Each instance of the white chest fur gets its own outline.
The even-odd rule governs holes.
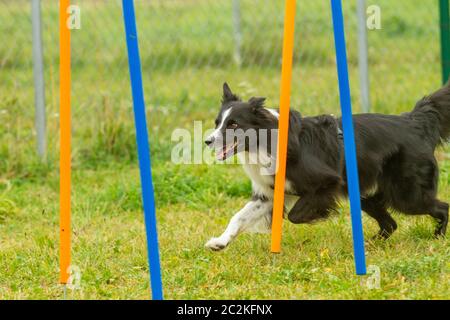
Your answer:
[[[254,155],[246,153],[242,153],[239,157],[241,162],[243,165],[244,170],[251,180],[252,182],[252,189],[255,194],[264,196],[270,200],[273,200],[273,195],[274,177],[267,168],[268,167],[261,164],[262,163],[268,163],[267,159],[263,159],[261,162],[261,155],[259,159],[255,159]],[[286,180],[285,187],[285,205],[288,210],[291,209],[299,197],[291,194],[295,192],[294,191],[291,182],[288,180]]]

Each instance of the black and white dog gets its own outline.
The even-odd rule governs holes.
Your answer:
[[[380,230],[376,237],[387,238],[397,229],[397,224],[387,210],[391,209],[407,214],[416,215],[428,214],[437,221],[435,236],[445,236],[448,219],[449,204],[437,199],[439,169],[434,154],[435,148],[450,139],[450,83],[438,91],[420,100],[411,112],[399,115],[365,114],[354,115],[354,124],[361,194],[362,209],[379,223]],[[285,193],[286,197],[285,208],[289,207],[288,201],[295,203],[286,213],[289,220],[295,224],[308,223],[327,218],[336,208],[338,199],[347,195],[346,177],[340,119],[329,115],[303,117],[296,111],[290,111]],[[215,250],[222,250],[239,234],[245,231],[270,232],[274,181],[274,172],[264,171],[275,155],[276,146],[266,145],[258,135],[255,143],[249,142],[245,135],[248,130],[267,131],[266,137],[270,141],[278,126],[278,111],[264,107],[264,98],[252,98],[245,103],[224,83],[222,105],[216,121],[216,130],[204,141],[208,146],[215,149],[219,159],[224,160],[236,153],[244,159],[244,169],[252,181],[253,197],[232,219],[222,235],[207,242],[206,247]],[[248,158],[258,154],[257,162],[249,163]],[[236,134],[228,138],[230,131]]]

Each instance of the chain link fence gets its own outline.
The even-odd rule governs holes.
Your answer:
[[[245,99],[253,95],[266,96],[268,105],[278,105],[281,62],[284,0],[136,0],[137,19],[153,158],[162,161],[170,160],[170,136],[174,128],[185,127],[191,129],[193,120],[205,120],[205,125],[211,126],[220,101],[221,85],[225,81]],[[74,165],[91,166],[108,160],[129,161],[136,159],[130,89],[121,4],[118,0],[73,0],[81,9],[81,30],[72,30],[72,86],[73,148]],[[398,113],[410,110],[417,99],[440,86],[441,77],[438,0],[368,0],[367,5],[377,5],[381,10],[381,30],[368,30],[368,45],[370,92],[372,112]],[[0,175],[30,174],[30,164],[37,163],[35,142],[31,4],[28,0],[0,0]],[[329,1],[298,0],[296,24],[292,105],[304,114],[339,113],[338,93],[331,14]],[[48,147],[48,165],[56,164],[58,155],[58,109],[59,71],[58,4],[57,0],[43,0],[41,4]],[[361,99],[358,71],[357,0],[343,1],[354,112],[361,112]]]

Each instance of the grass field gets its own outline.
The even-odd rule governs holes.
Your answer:
[[[245,98],[255,95],[266,95],[270,106],[278,104],[283,1],[268,1],[256,10],[249,0],[242,0],[243,30],[243,65],[240,69],[233,64],[231,1],[136,1],[150,135],[165,297],[169,299],[218,299],[222,298],[283,299],[450,299],[450,243],[448,239],[433,239],[433,220],[428,217],[407,217],[395,214],[400,229],[387,241],[367,241],[367,262],[380,268],[380,289],[370,289],[365,283],[369,278],[354,275],[348,206],[344,202],[339,217],[308,227],[284,224],[282,255],[269,255],[270,237],[266,235],[241,235],[225,252],[215,253],[206,250],[203,245],[210,237],[219,235],[234,212],[244,205],[250,194],[250,183],[239,166],[175,165],[170,160],[172,147],[171,134],[175,128],[193,129],[193,120],[204,120],[204,127],[211,127],[218,108],[222,82],[226,81]],[[121,12],[118,1],[84,1],[75,1],[82,9],[82,29],[72,31],[73,64],[73,263],[81,270],[81,288],[68,293],[70,299],[145,299],[149,297],[148,270],[131,104]],[[32,66],[28,1],[0,1],[0,299],[62,299],[62,289],[58,282],[59,179],[58,170],[58,49],[57,8],[54,1],[43,1],[46,91],[49,150],[46,162],[41,164],[35,153]],[[434,0],[418,1],[369,1],[382,7],[383,29],[369,32],[372,105],[375,112],[399,113],[411,110],[416,100],[439,87],[441,81],[437,6]],[[338,97],[329,1],[299,1],[292,106],[305,114],[339,113]],[[344,1],[354,111],[360,111],[356,50],[355,1]],[[448,148],[436,152],[441,165],[440,198],[448,201],[450,197],[450,153]],[[368,240],[378,229],[374,221],[364,216],[365,235]]]

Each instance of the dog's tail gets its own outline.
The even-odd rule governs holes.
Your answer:
[[[418,101],[414,109],[411,113],[413,117],[421,119],[424,123],[426,131],[436,138],[436,143],[443,143],[448,142],[450,135],[450,79],[445,86],[430,95],[425,97]]]

